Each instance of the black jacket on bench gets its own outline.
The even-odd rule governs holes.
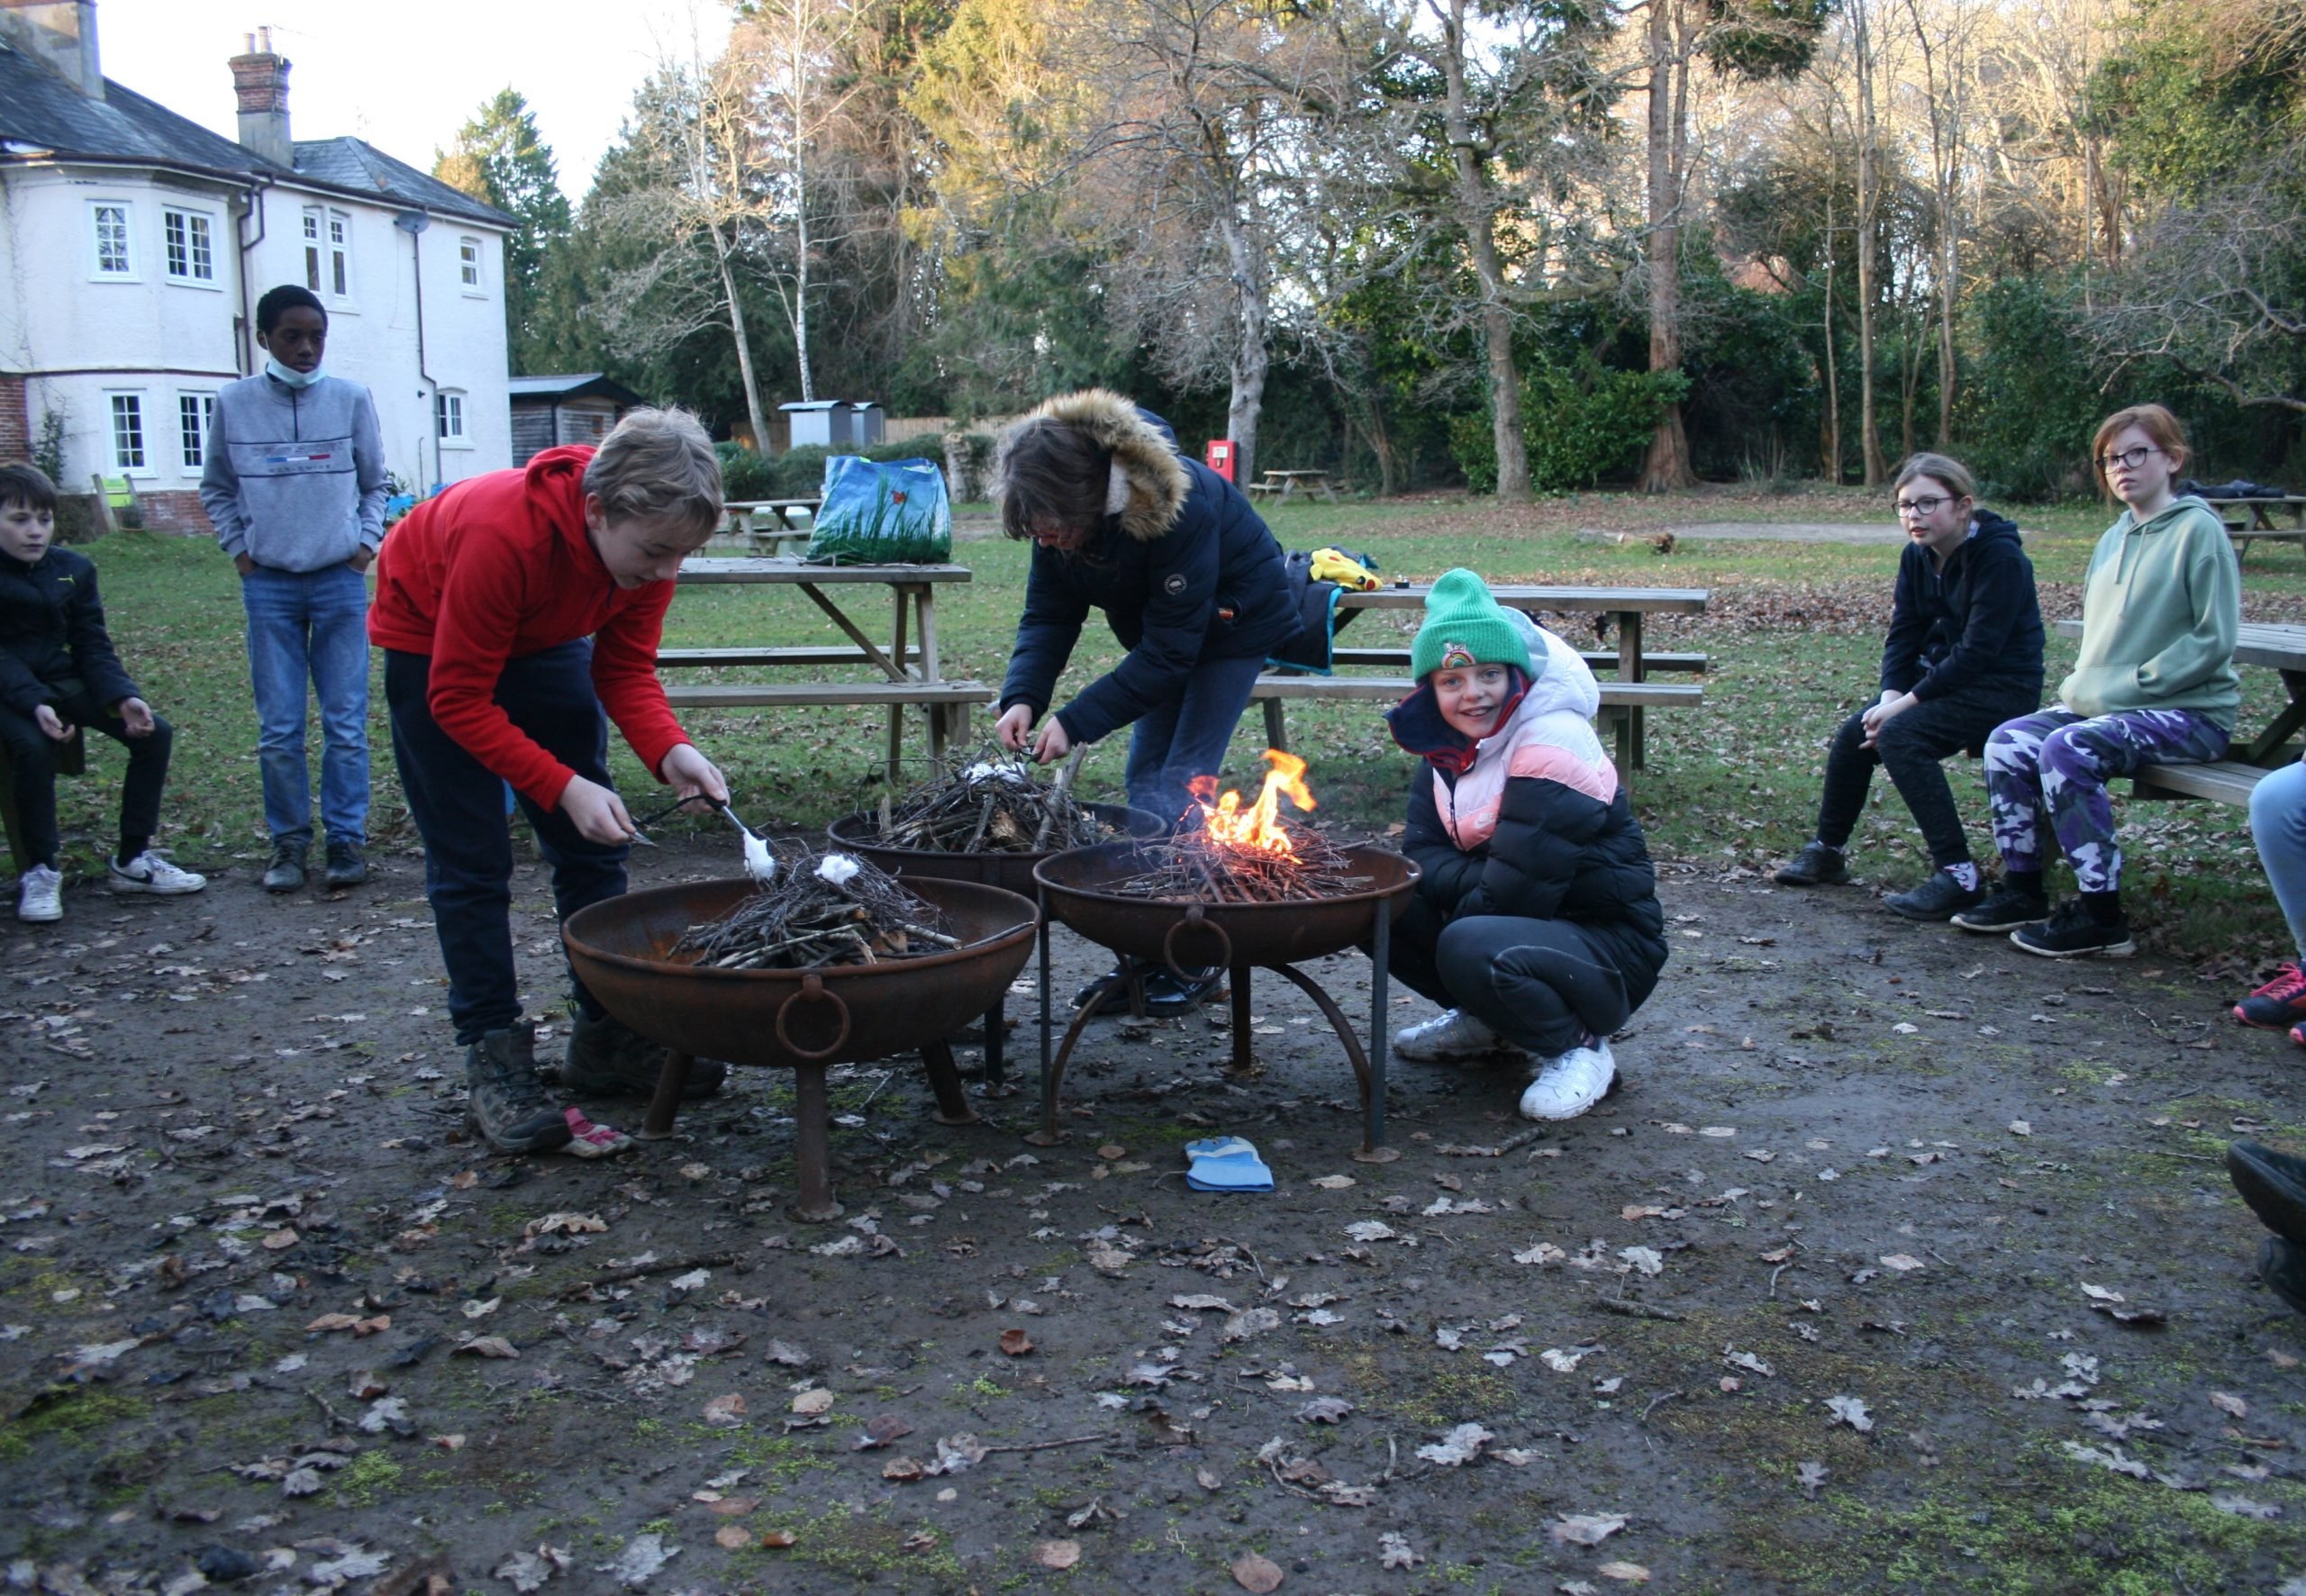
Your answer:
[[[2043,685],[2045,638],[2033,570],[2015,524],[1981,507],[1974,514],[1975,531],[1953,549],[1941,570],[1929,549],[1911,541],[1904,549],[1896,581],[1892,622],[1884,644],[1880,682],[1884,692],[1909,693],[1923,702],[1966,688],[2005,688],[2038,698]]]
[[[99,708],[108,709],[137,693],[108,636],[93,562],[73,549],[52,546],[32,566],[0,553],[0,703],[29,718],[41,704],[57,705],[82,693]]]

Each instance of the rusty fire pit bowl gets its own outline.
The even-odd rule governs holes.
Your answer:
[[[1372,937],[1381,906],[1390,922],[1406,910],[1420,871],[1403,856],[1364,843],[1346,847],[1344,872],[1371,878],[1371,885],[1348,894],[1266,903],[1189,903],[1129,894],[1113,890],[1115,884],[1152,867],[1136,844],[1122,841],[1054,855],[1035,868],[1054,920],[1113,952],[1181,967],[1286,966],[1349,948]]]
[[[676,1054],[649,1107],[644,1137],[669,1136],[691,1057],[705,1056],[739,1066],[794,1068],[801,1217],[835,1218],[826,1170],[825,1068],[915,1050],[921,1052],[946,1123],[974,1120],[945,1038],[991,1006],[1030,957],[1038,926],[1036,904],[1020,895],[976,884],[922,879],[906,884],[943,913],[946,930],[964,941],[960,948],[912,958],[806,971],[704,969],[671,961],[665,954],[691,926],[719,918],[751,890],[745,880],[726,880],[642,890],[593,904],[570,917],[561,928],[571,966],[612,1016]]]
[[[1230,983],[1232,1068],[1245,1072],[1254,1067],[1251,1014],[1251,971],[1264,967],[1288,980],[1314,1002],[1334,1029],[1357,1077],[1364,1109],[1365,1138],[1357,1157],[1381,1161],[1393,1156],[1382,1148],[1386,1051],[1386,964],[1392,923],[1407,907],[1421,873],[1412,860],[1366,843],[1345,848],[1344,873],[1369,878],[1369,884],[1353,893],[1273,902],[1202,902],[1151,898],[1117,891],[1117,884],[1150,868],[1153,860],[1137,844],[1123,841],[1051,856],[1034,870],[1051,918],[1093,942],[1139,963],[1125,982],[1131,1010],[1140,1012],[1142,968],[1166,965],[1182,976],[1217,966],[1228,969]],[[1366,944],[1372,948],[1370,1038],[1366,1049],[1336,1002],[1297,964]],[[1060,1138],[1056,1111],[1066,1066],[1085,1027],[1108,1000],[1103,993],[1078,1011],[1053,1059],[1048,1050],[1049,1001],[1043,975],[1044,1060],[1041,1124],[1027,1139],[1047,1146]]]
[[[966,853],[885,846],[876,842],[878,818],[870,812],[855,812],[836,821],[827,830],[833,844],[911,882],[925,878],[976,882],[1032,898],[1036,893],[1034,867],[1060,850]],[[1150,839],[1163,835],[1169,829],[1158,814],[1117,804],[1090,803],[1081,806],[1125,839]]]

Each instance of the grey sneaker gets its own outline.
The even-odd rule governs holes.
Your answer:
[[[330,889],[345,889],[367,882],[368,873],[361,844],[349,839],[331,839],[326,845],[324,883]]]
[[[671,1057],[671,1049],[648,1040],[613,1018],[590,1019],[580,1011],[573,1022],[560,1075],[561,1087],[569,1096],[653,1095],[662,1069]],[[728,1073],[725,1062],[695,1057],[691,1065],[682,1095],[685,1101],[710,1097],[721,1091]]]
[[[283,893],[300,890],[305,884],[308,844],[277,839],[271,860],[261,880],[266,892]]]
[[[1773,878],[1777,884],[1794,886],[1808,886],[1819,884],[1846,884],[1849,880],[1844,854],[1816,840],[1807,844],[1790,860],[1775,871]]]
[[[466,1066],[468,1088],[467,1124],[499,1153],[523,1154],[553,1150],[568,1143],[573,1134],[563,1111],[546,1095],[538,1075],[533,1054],[534,1027],[524,1022],[504,1029],[486,1032],[467,1049]]]

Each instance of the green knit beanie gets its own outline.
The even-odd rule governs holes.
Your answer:
[[[1512,665],[1531,675],[1531,663],[1524,633],[1512,616],[1498,604],[1481,578],[1470,569],[1457,568],[1445,574],[1434,583],[1426,598],[1426,617],[1415,637],[1412,653],[1412,675],[1421,680],[1446,665],[1454,668],[1480,664]]]

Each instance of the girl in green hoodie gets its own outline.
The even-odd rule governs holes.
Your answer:
[[[2020,949],[2050,957],[2127,957],[2136,951],[2118,895],[2122,857],[2116,841],[2107,782],[2147,765],[2210,762],[2223,756],[2238,704],[2240,682],[2230,660],[2239,625],[2239,571],[2220,519],[2202,499],[2173,491],[2188,455],[2182,427],[2167,408],[2149,404],[2119,411],[2100,426],[2092,450],[2101,482],[2126,508],[2094,550],[2084,581],[2082,640],[2074,671],[2064,680],[2053,708],[2002,724],[1988,739],[1984,764],[1992,820],[2005,877],[1987,902],[1953,918],[1966,930],[2007,933]],[[2044,889],[2044,830],[2074,868],[2080,896],[2052,911]]]

